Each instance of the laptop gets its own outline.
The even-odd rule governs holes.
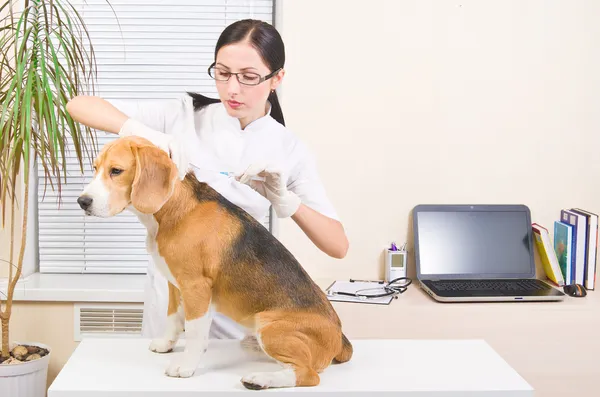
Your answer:
[[[535,278],[534,248],[530,210],[525,205],[418,205],[413,210],[414,245],[417,279],[422,288],[436,300],[441,302],[492,301],[559,301],[564,299],[565,294],[544,281]]]

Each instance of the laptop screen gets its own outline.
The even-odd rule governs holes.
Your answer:
[[[415,212],[415,253],[417,257],[417,273],[422,278],[438,278],[472,278],[533,277],[535,273],[535,266],[533,260],[530,214],[528,210],[522,210],[523,206],[508,206],[504,210],[502,205],[489,211],[490,206],[477,206],[451,207],[442,210],[437,206],[430,210],[419,210]]]

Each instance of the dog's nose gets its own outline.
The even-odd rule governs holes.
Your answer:
[[[79,198],[78,196],[77,202],[83,210],[87,210],[91,205],[93,201],[93,200],[91,197],[87,196],[80,196]]]

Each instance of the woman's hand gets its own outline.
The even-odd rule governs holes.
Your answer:
[[[339,221],[328,217],[313,209],[301,203],[300,197],[287,189],[282,172],[275,168],[262,165],[251,165],[243,174],[236,176],[237,180],[250,186],[270,201],[279,218],[291,217],[317,247],[331,257],[340,259],[346,257],[349,245],[343,226]]]
[[[281,171],[274,167],[269,167],[259,164],[252,164],[242,174],[235,177],[239,182],[246,184],[255,190],[268,200],[269,200],[279,218],[286,218],[291,216],[296,213],[301,203],[301,199],[294,193],[287,189],[284,178]]]

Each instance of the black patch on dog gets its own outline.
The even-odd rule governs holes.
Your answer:
[[[248,382],[242,381],[242,383],[247,389],[254,390],[260,390],[268,388],[257,384],[256,384]]]
[[[332,310],[330,305],[320,288],[313,281],[300,264],[287,248],[261,224],[244,210],[232,203],[207,184],[197,180],[193,174],[189,173],[184,180],[192,189],[198,202],[214,201],[236,218],[241,223],[241,232],[231,246],[227,255],[223,256],[222,270],[227,276],[228,282],[227,291],[243,290],[259,296],[274,293],[280,294],[283,287],[285,299],[267,300],[271,303],[266,303],[259,299],[252,304],[258,305],[277,304],[276,307],[265,306],[252,308],[257,311],[281,308],[297,308],[308,309],[313,308],[320,313],[328,313]],[[256,271],[251,272],[236,265],[242,263],[256,267]],[[276,292],[272,286],[277,286]]]

